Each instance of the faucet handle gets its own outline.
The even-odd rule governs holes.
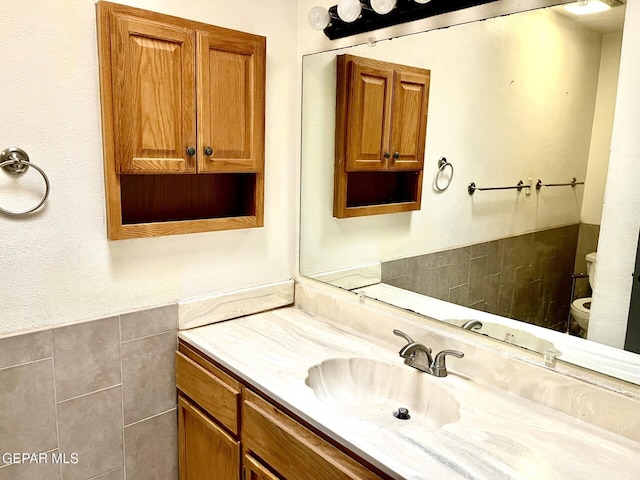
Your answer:
[[[464,357],[464,353],[459,351],[453,350],[444,350],[436,354],[431,369],[434,375],[438,377],[443,377],[447,376],[447,372],[445,358],[448,355],[454,356],[458,358]]]
[[[413,339],[407,334],[398,329],[394,329],[393,331],[394,335],[399,336],[403,338],[409,343],[415,343]]]

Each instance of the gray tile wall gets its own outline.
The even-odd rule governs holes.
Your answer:
[[[561,330],[565,328],[569,309],[571,274],[574,270],[579,224],[555,228],[450,250],[396,260],[382,263],[382,281],[388,284],[461,305],[550,328]]]
[[[177,341],[178,305],[162,307],[41,331],[0,338],[0,480],[178,480],[177,420],[174,357]],[[12,463],[6,454],[35,454],[38,461],[31,463]],[[52,462],[63,455],[68,463]],[[72,454],[77,454],[77,462],[73,462]]]

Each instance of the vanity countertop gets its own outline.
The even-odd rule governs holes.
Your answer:
[[[448,389],[459,401],[459,419],[434,431],[425,431],[395,419],[373,423],[336,410],[319,400],[305,382],[310,368],[330,358],[367,358],[411,368],[403,365],[397,351],[404,342],[389,331],[389,343],[385,344],[319,316],[311,317],[293,306],[179,332],[179,337],[225,367],[261,392],[388,474],[397,479],[568,479],[599,478],[612,475],[617,479],[637,479],[640,471],[640,444],[526,399],[456,373],[455,362],[474,362],[471,357],[449,359],[449,376],[433,379]]]

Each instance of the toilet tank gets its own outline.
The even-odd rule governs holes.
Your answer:
[[[595,270],[596,256],[597,252],[591,252],[585,256],[586,261],[587,265],[587,273],[589,276],[589,282],[592,288],[593,288],[593,280],[595,277]]]

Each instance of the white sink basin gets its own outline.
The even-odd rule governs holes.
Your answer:
[[[417,426],[422,430],[431,431],[436,430],[446,424],[454,422],[459,419],[459,403],[445,385],[446,379],[434,377],[403,364],[400,359],[398,364],[387,363],[365,358],[332,358],[310,368],[305,382],[313,391],[319,400],[344,414],[391,428],[405,428],[410,425]],[[410,420],[400,420],[394,415],[400,407],[409,409]]]

